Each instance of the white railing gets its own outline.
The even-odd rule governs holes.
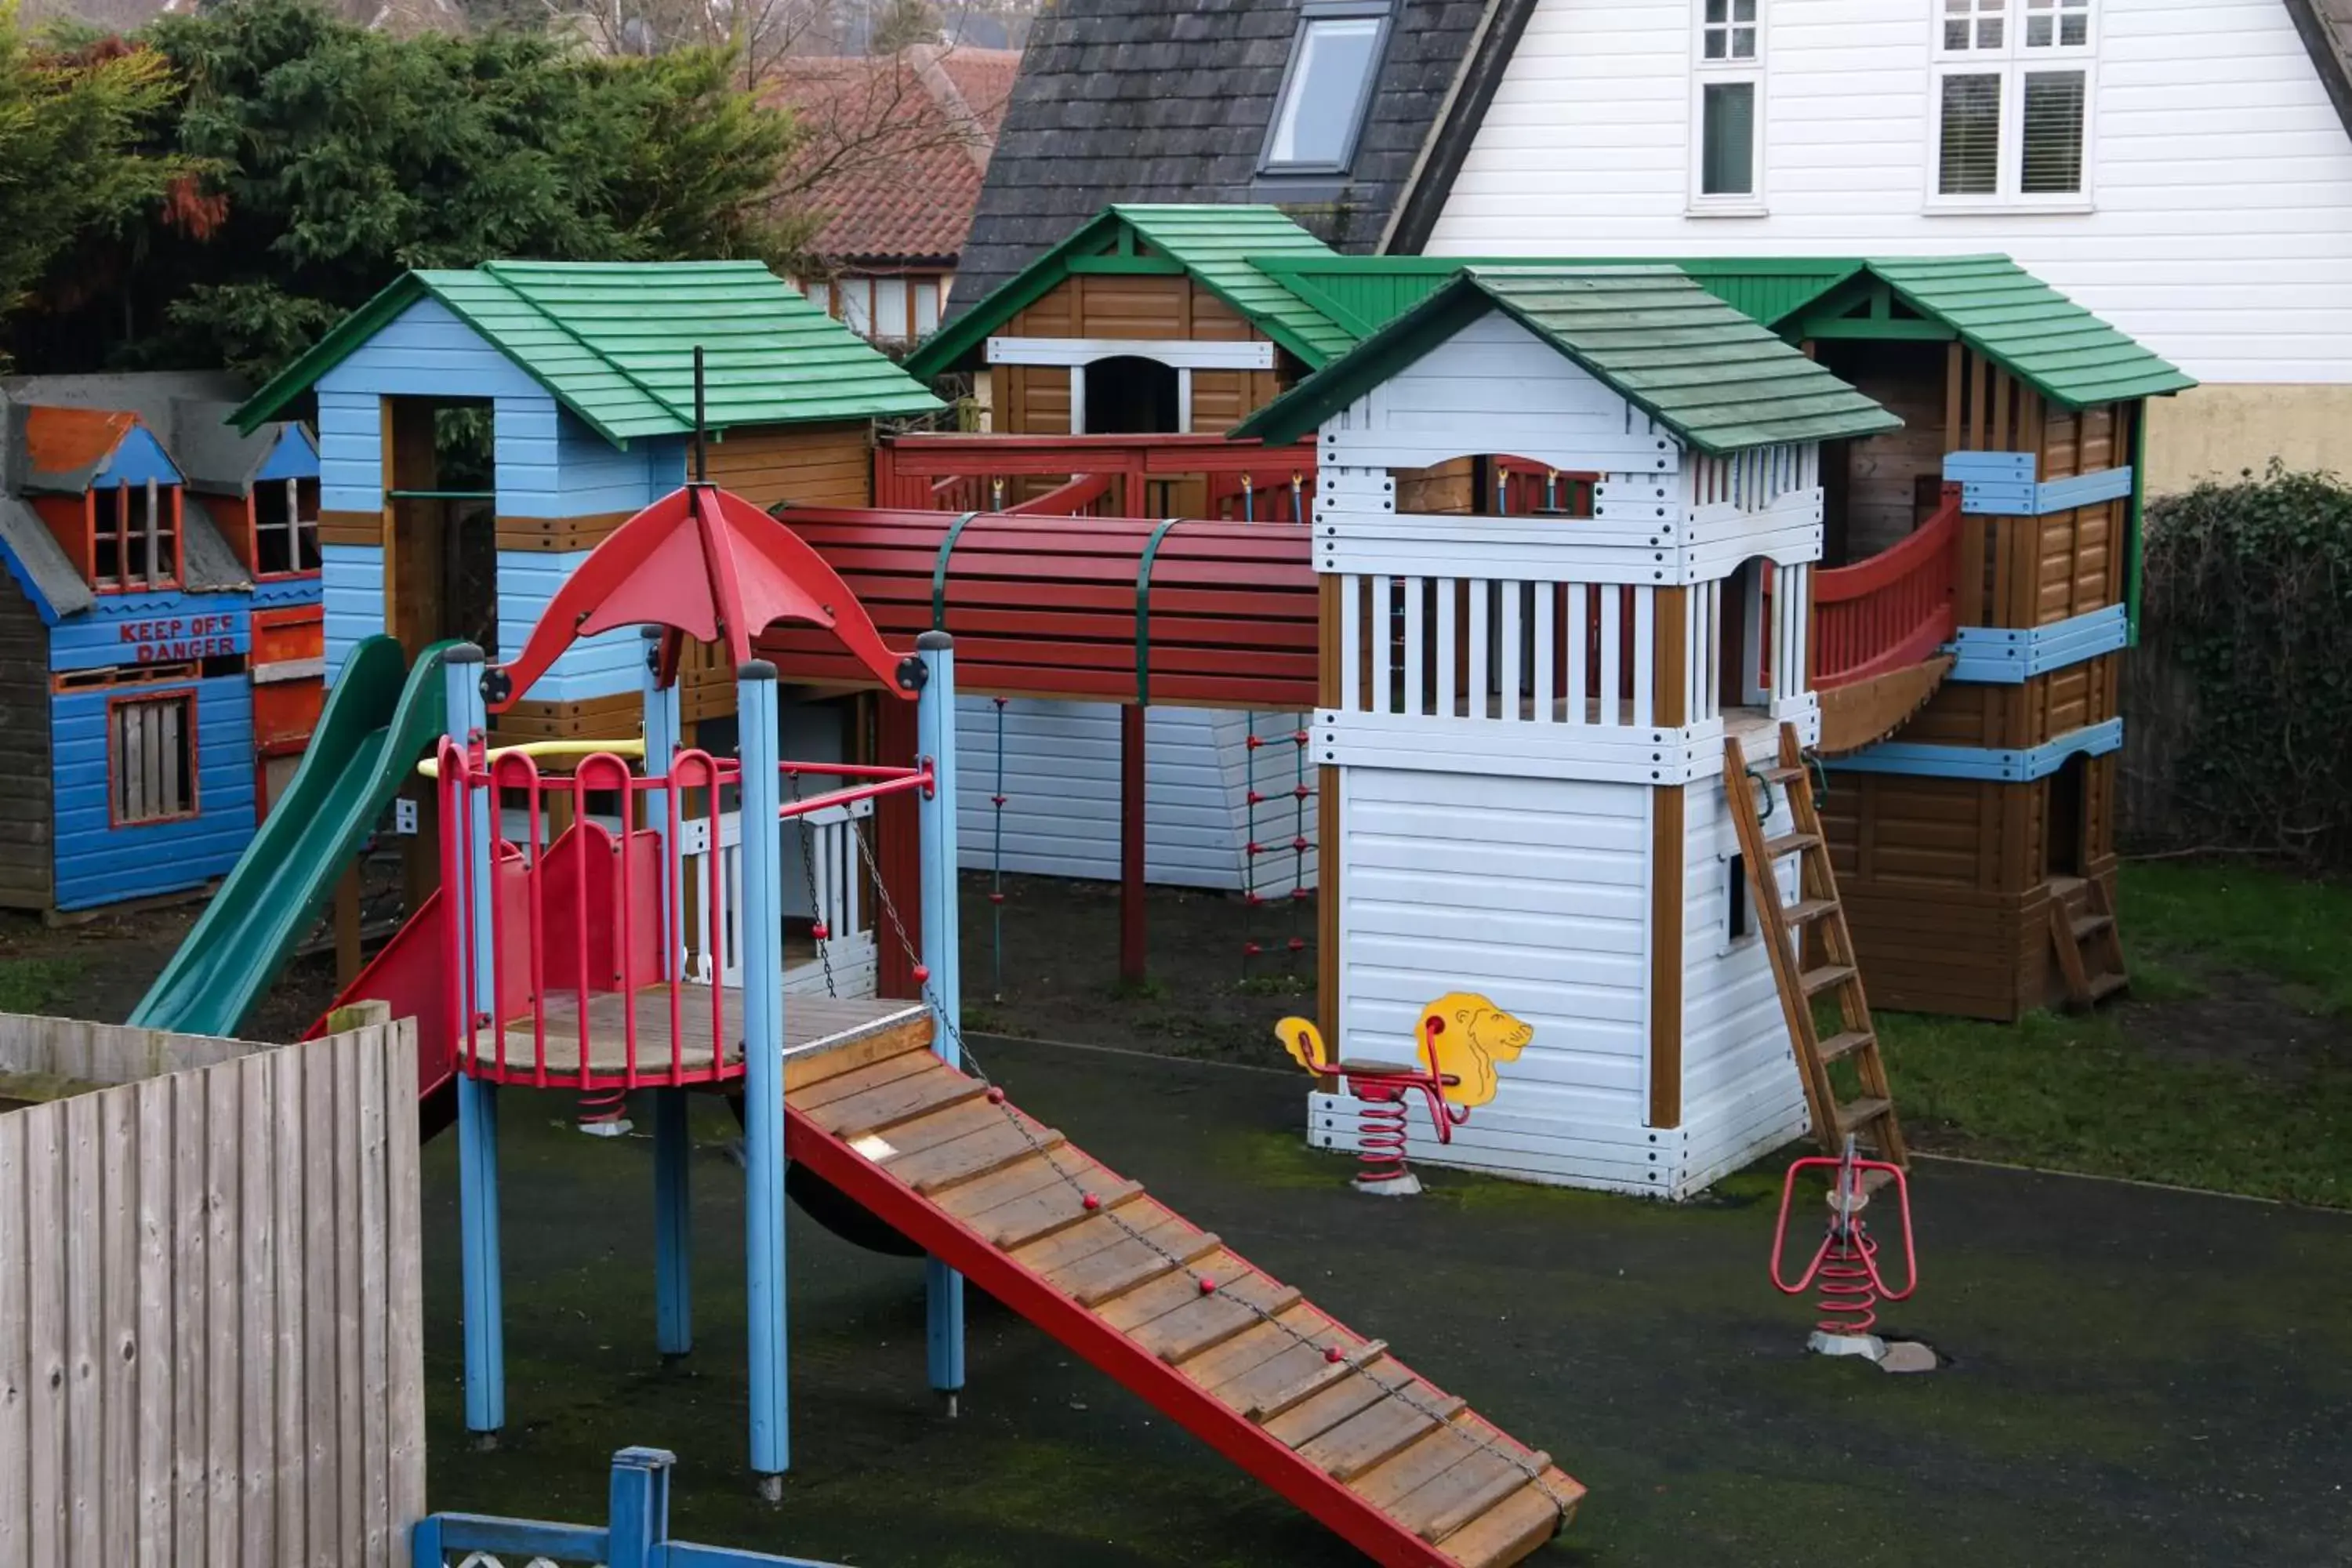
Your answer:
[[[1656,589],[1643,585],[1514,581],[1476,578],[1347,574],[1341,585],[1342,711],[1541,724],[1649,727],[1654,721]]]
[[[785,915],[811,921],[826,931],[812,956],[788,961],[784,979],[786,992],[824,992],[829,973],[835,992],[845,996],[871,995],[876,983],[876,944],[866,908],[858,824],[872,816],[873,801],[860,800],[779,822]],[[741,984],[740,897],[741,820],[739,812],[726,812],[719,817],[719,916],[715,932],[706,914],[712,868],[708,823],[698,819],[681,825],[681,848],[695,910],[688,916],[684,947],[684,973],[707,982],[715,972],[722,986]]]

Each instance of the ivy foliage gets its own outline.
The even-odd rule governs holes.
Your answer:
[[[2178,667],[2191,683],[2187,712],[2163,716],[2179,737],[2164,747],[2172,774],[2172,831],[2199,842],[2263,850],[2338,868],[2352,862],[2352,487],[2331,476],[2287,472],[2274,460],[2266,475],[2210,484],[2150,504],[2146,517],[2145,656]]]
[[[70,261],[78,243],[93,237],[117,237],[155,205],[184,165],[172,157],[153,155],[141,145],[148,126],[173,97],[167,62],[152,50],[105,45],[74,49],[37,46],[20,29],[16,5],[0,0],[0,314],[13,310]]]
[[[226,366],[257,381],[283,367],[405,268],[468,267],[503,257],[593,261],[751,257],[772,260],[785,248],[769,196],[796,141],[791,117],[734,89],[724,53],[688,48],[650,58],[597,58],[549,36],[505,32],[398,37],[350,25],[307,0],[234,0],[156,20],[143,37],[178,87],[151,126],[156,147],[206,168],[196,202],[201,237],[166,231],[163,213],[127,249],[121,289],[43,337],[51,369],[89,368],[76,357],[143,365]]]

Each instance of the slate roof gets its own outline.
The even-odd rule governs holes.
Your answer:
[[[698,345],[706,351],[707,426],[711,430],[927,413],[944,405],[891,362],[755,261],[650,263],[557,263],[499,261],[469,270],[417,270],[407,273],[362,306],[237,410],[238,425],[247,430],[279,414],[324,374],[420,298],[436,298],[605,438],[619,446],[635,437],[690,434],[694,424],[693,357]]]
[[[1145,205],[1116,205],[1095,217],[926,340],[905,363],[909,374],[924,378],[952,368],[1014,315],[1068,276],[1072,259],[1106,253],[1129,229],[1153,251],[1181,265],[1192,277],[1311,369],[1354,344],[1356,334],[1338,325],[1256,264],[1257,259],[1333,258],[1336,253],[1282,212],[1271,206]]]
[[[0,562],[24,590],[47,625],[89,609],[95,603],[95,594],[45,523],[27,505],[12,496],[0,494]]]
[[[2284,0],[2289,15],[2320,75],[2324,88],[2348,133],[2352,133],[2352,0]]]
[[[1481,316],[1498,309],[1697,449],[1716,456],[1777,443],[1856,437],[1900,427],[1898,418],[1671,266],[1537,266],[1465,268],[1426,300],[1237,426],[1231,434],[1283,444],[1312,432],[1327,416],[1410,365]]]
[[[967,240],[950,311],[968,309],[1106,207],[1118,203],[1278,204],[1338,249],[1369,251],[1378,245],[1391,211],[1454,86],[1480,25],[1499,0],[1400,0],[1350,176],[1260,177],[1256,170],[1297,28],[1301,0],[1066,0],[1038,14]]]
[[[928,47],[885,58],[815,57],[784,60],[769,90],[772,100],[795,110],[806,136],[786,177],[795,185],[814,176],[814,182],[789,198],[786,205],[819,215],[822,224],[807,247],[818,260],[832,266],[954,266],[961,250],[1020,58],[1018,51]]]

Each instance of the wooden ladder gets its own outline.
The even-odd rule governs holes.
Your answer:
[[[1121,1176],[913,1040],[894,1037],[787,1063],[787,1153],[1389,1568],[1508,1568],[1563,1529],[1584,1490],[1544,1453],[1521,1445],[1399,1361],[1383,1342],[1356,1333]]]
[[[2053,879],[2049,890],[2048,927],[2071,1005],[2086,1009],[2126,988],[2129,982],[2113,907],[2104,885],[2096,879]],[[2087,912],[2074,914],[2067,896],[2079,885],[2084,890]]]
[[[1780,725],[1778,759],[1772,765],[1751,767],[1737,737],[1726,737],[1725,787],[1742,856],[1751,910],[1762,929],[1789,1033],[1801,1070],[1816,1139],[1825,1152],[1839,1153],[1849,1133],[1874,1149],[1878,1158],[1907,1169],[1907,1154],[1798,737],[1791,724]],[[1833,1062],[1853,1058],[1862,1093],[1853,1100],[1840,1102],[1828,1070]],[[1790,853],[1800,857],[1801,877],[1797,901],[1783,905],[1774,867]],[[1787,803],[1794,830],[1768,840],[1764,826],[1774,788]],[[1823,994],[1835,994],[1843,1026],[1827,1039],[1820,1037],[1813,1005]],[[1819,963],[1806,968],[1804,952],[1807,930],[1819,932]]]

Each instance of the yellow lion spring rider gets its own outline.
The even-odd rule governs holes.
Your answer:
[[[1302,1017],[1285,1017],[1275,1031],[1293,1059],[1312,1075],[1340,1078],[1362,1105],[1359,1121],[1360,1167],[1353,1180],[1359,1191],[1383,1195],[1406,1195],[1421,1191],[1420,1182],[1405,1163],[1409,1097],[1418,1092],[1425,1103],[1439,1143],[1450,1143],[1453,1128],[1466,1123],[1471,1109],[1492,1101],[1499,1084],[1495,1064],[1515,1060],[1532,1037],[1532,1027],[1478,994],[1454,992],[1424,1006],[1416,1024],[1414,1059],[1410,1063],[1354,1058],[1329,1060],[1317,1025]]]

